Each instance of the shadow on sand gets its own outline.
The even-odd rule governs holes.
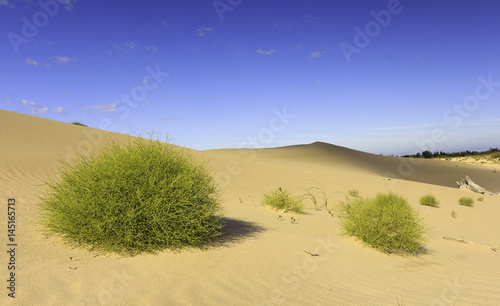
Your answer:
[[[253,222],[246,221],[224,217],[222,219],[225,225],[221,230],[222,235],[217,238],[214,242],[206,247],[226,247],[243,240],[248,238],[255,237],[260,233],[264,231],[265,228]]]

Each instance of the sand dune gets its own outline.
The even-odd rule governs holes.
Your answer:
[[[496,192],[500,192],[500,180],[495,168],[490,166],[466,164],[454,162],[444,162],[437,160],[430,160],[410,158],[400,158],[375,155],[351,149],[320,142],[316,142],[308,145],[300,145],[269,149],[259,150],[269,159],[276,159],[300,161],[306,163],[328,165],[344,168],[348,168],[352,171],[367,171],[388,178],[395,178],[450,187],[457,187],[456,181],[468,175],[487,189]]]
[[[127,141],[127,136],[11,112],[0,109],[0,207],[4,263],[0,267],[1,278],[7,281],[7,200],[15,197],[17,208],[16,299],[9,298],[5,285],[0,298],[0,305],[361,305],[395,305],[403,299],[405,305],[497,305],[500,298],[500,252],[493,251],[489,246],[500,246],[500,196],[486,196],[472,208],[457,205],[457,200],[464,195],[477,199],[480,195],[456,188],[455,181],[467,174],[479,184],[492,191],[500,192],[499,173],[486,166],[431,160],[418,160],[418,165],[407,159],[379,156],[323,143],[268,149],[190,151],[200,158],[209,158],[214,176],[222,187],[227,226],[221,242],[205,250],[188,250],[178,253],[166,251],[159,254],[130,257],[92,253],[82,249],[73,249],[54,237],[47,238],[38,222],[37,195],[45,189],[43,182],[49,176],[57,177],[56,167],[59,157],[69,160],[78,149],[99,150],[107,140]],[[383,254],[366,246],[352,238],[343,236],[338,217],[331,217],[326,209],[315,211],[310,202],[305,214],[280,213],[260,205],[263,192],[282,186],[301,194],[306,188],[322,185],[329,193],[336,191],[346,193],[350,189],[358,189],[362,196],[370,196],[380,192],[392,191],[405,196],[431,229],[427,244],[428,254],[409,258]],[[439,209],[419,205],[417,200],[426,193],[433,193],[442,202]],[[329,209],[344,196],[337,193],[332,195]],[[467,244],[443,238],[465,239],[475,244]],[[457,212],[457,219],[450,216],[452,210]]]

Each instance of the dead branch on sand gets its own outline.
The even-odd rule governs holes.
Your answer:
[[[463,177],[460,181],[455,182],[458,184],[458,188],[461,189],[467,189],[477,193],[483,194],[496,195],[498,194],[486,190],[486,189],[475,183],[466,175],[464,179]]]

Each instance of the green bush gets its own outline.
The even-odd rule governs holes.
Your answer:
[[[482,202],[484,201],[484,198],[483,197],[479,197],[478,199],[477,197],[477,201]]]
[[[346,234],[358,237],[361,240],[379,250],[386,253],[392,253],[404,255],[416,255],[424,253],[424,249],[423,245],[426,229],[418,217],[418,213],[408,204],[405,198],[393,193],[384,194],[378,193],[375,198],[355,198],[353,201],[341,202],[340,207],[340,212],[341,222]]]
[[[422,205],[434,207],[439,207],[439,202],[435,197],[434,195],[428,194],[423,196],[420,199],[420,204]]]
[[[84,124],[79,122],[73,122],[70,124],[74,124],[75,125],[87,127],[88,126]]]
[[[223,224],[218,190],[206,167],[206,162],[197,163],[188,153],[173,145],[155,140],[136,138],[125,146],[112,141],[97,154],[78,155],[74,163],[70,164],[63,161],[60,170],[60,182],[48,181],[48,190],[41,200],[43,222],[50,232],[60,235],[71,243],[111,252],[132,254],[144,252],[152,252],[168,248],[174,249],[186,246],[201,246],[219,236]]]
[[[461,197],[458,202],[460,206],[461,205],[464,206],[473,207],[474,205],[474,200],[472,198],[468,197]]]
[[[293,196],[290,191],[285,189],[280,188],[275,190],[268,193],[264,193],[263,205],[267,205],[279,210],[292,211],[298,213],[302,213],[304,209],[304,206],[302,202],[303,197],[299,196]]]
[[[359,190],[355,189],[351,189],[348,191],[348,195],[354,197],[359,197]]]

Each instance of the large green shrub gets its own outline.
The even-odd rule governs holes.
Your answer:
[[[221,207],[217,188],[207,169],[206,162],[197,163],[190,154],[171,144],[158,141],[137,138],[124,145],[112,142],[95,154],[79,155],[73,163],[63,163],[60,169],[60,181],[48,181],[48,190],[41,200],[43,221],[50,231],[61,235],[69,241],[77,244],[119,253],[130,253],[151,252],[168,248],[177,248],[185,246],[199,246],[211,241],[218,236],[223,225]]]
[[[388,253],[415,255],[420,254],[424,252],[423,242],[426,229],[419,218],[417,212],[409,205],[404,197],[391,193],[385,194],[378,193],[375,198],[355,198],[353,201],[341,202],[340,207],[340,212],[341,222],[344,228],[346,234],[355,236],[366,243],[383,252]]]

